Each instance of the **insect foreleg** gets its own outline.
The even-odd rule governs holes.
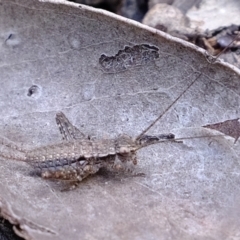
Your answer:
[[[134,168],[137,163],[136,155],[135,152],[134,153],[126,154],[127,155],[118,154],[115,156],[115,160],[114,160],[113,164],[109,165],[111,169],[111,170],[119,172],[128,172],[132,173],[134,172]]]

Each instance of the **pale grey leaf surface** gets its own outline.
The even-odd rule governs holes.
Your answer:
[[[54,120],[56,112],[63,111],[73,124],[84,133],[98,138],[105,137],[114,137],[123,132],[136,137],[173,102],[196,77],[200,76],[194,84],[158,122],[149,133],[174,133],[178,137],[210,135],[215,134],[210,130],[201,128],[201,126],[239,117],[240,91],[240,78],[239,70],[226,64],[217,63],[210,66],[203,51],[192,45],[170,37],[148,27],[105,12],[69,3],[64,3],[23,0],[1,0],[0,5],[0,78],[1,82],[0,95],[0,128],[1,136],[32,148],[61,141],[61,137]],[[59,183],[47,181],[30,175],[31,168],[25,163],[1,159],[0,166],[0,203],[2,214],[18,227],[18,231],[28,239],[202,239],[240,239],[240,190],[239,141],[234,145],[234,139],[222,137],[185,139],[182,143],[170,143],[155,145],[139,151],[137,171],[146,173],[146,177],[129,177],[106,174],[99,174],[83,181],[76,190],[68,192],[61,192]],[[158,57],[149,53],[146,63],[130,65],[124,70],[121,64],[110,70],[103,71],[99,62],[101,55],[114,56],[128,45],[131,49],[142,44],[158,49]]]

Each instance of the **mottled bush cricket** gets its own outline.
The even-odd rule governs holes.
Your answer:
[[[80,132],[76,127],[72,125],[63,113],[60,112],[56,114],[56,122],[65,141],[59,144],[45,146],[28,151],[21,148],[14,144],[8,143],[2,139],[2,144],[19,152],[18,156],[9,155],[2,153],[0,155],[5,158],[16,160],[24,161],[33,166],[34,172],[35,173],[46,179],[55,179],[75,181],[80,181],[89,175],[94,174],[102,167],[119,171],[133,171],[132,167],[137,164],[136,151],[139,149],[155,143],[166,141],[174,141],[174,134],[163,134],[155,136],[145,135],[140,135],[135,139],[125,134],[123,134],[114,139],[102,139],[98,140],[90,139]]]
[[[88,176],[97,173],[101,168],[105,168],[116,171],[133,171],[133,166],[137,164],[136,152],[140,149],[148,146],[152,144],[168,141],[172,141],[176,142],[177,140],[173,134],[147,135],[145,134],[186,92],[199,78],[202,73],[200,73],[185,89],[165,110],[163,113],[135,138],[133,138],[125,134],[123,134],[114,139],[102,139],[98,140],[87,137],[77,128],[71,124],[65,115],[61,112],[56,114],[56,121],[64,140],[62,143],[40,147],[29,151],[19,147],[2,139],[1,144],[14,150],[18,153],[15,155],[8,154],[1,152],[0,156],[9,159],[22,161],[26,162],[32,166],[35,173],[45,179],[51,179],[66,180],[75,182],[79,182]],[[158,57],[156,52],[156,48],[150,46],[150,54],[155,54],[153,58],[149,53],[148,45],[145,44],[139,47],[134,48],[142,54],[144,50],[144,56],[147,56],[146,61],[151,61]],[[101,57],[101,62],[108,71],[113,71],[111,69],[113,58],[109,58],[105,55]],[[128,63],[120,70],[127,68],[131,68],[133,64],[138,64],[138,61],[134,62]],[[122,56],[123,50],[117,55]],[[129,48],[124,48],[128,51],[132,50]]]

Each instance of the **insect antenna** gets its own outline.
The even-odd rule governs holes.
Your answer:
[[[155,125],[157,121],[158,121],[163,117],[166,112],[170,110],[173,105],[184,95],[187,91],[199,78],[202,74],[201,72],[187,87],[171,104],[165,109],[163,113],[158,116],[152,123],[137,136],[136,140],[139,140],[151,127]]]
[[[182,140],[201,138],[207,138],[222,137],[225,135],[223,134],[209,135],[193,136],[189,137],[185,137],[175,138],[174,134],[170,134],[164,134],[153,136],[155,135],[144,135],[140,138],[138,140],[139,147],[136,150],[136,151],[147,146],[160,143],[165,143],[170,141],[176,143],[181,143],[184,141]]]
[[[147,131],[148,131],[165,115],[165,113],[169,111],[172,107],[191,87],[202,75],[202,71],[186,88],[169,106],[164,110],[162,114],[161,114],[145,129],[136,137],[137,142]],[[228,45],[215,57],[213,55],[210,62],[210,60],[208,60],[207,68],[211,67],[209,66],[215,63],[217,60],[223,53],[224,52],[235,42],[240,35],[240,33],[238,33]]]

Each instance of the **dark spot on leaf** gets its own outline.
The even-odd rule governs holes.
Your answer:
[[[11,34],[10,33],[8,37],[5,41],[5,42],[10,39],[12,39],[10,38],[14,35],[12,33]]]
[[[159,50],[157,47],[148,45],[149,44],[142,44],[140,45],[136,45],[132,47],[126,46],[123,50],[119,50],[119,52],[114,56],[107,56],[104,54],[101,55],[99,59],[99,64],[100,64],[103,71],[107,73],[115,73],[125,71],[128,69],[138,66],[145,65],[149,63],[154,62],[158,57],[159,59]]]
[[[35,97],[40,94],[41,90],[39,86],[35,85],[32,85],[28,90],[27,96],[32,97],[34,96]]]

